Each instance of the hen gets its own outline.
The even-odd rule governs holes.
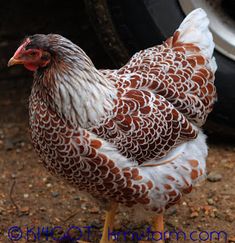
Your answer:
[[[188,15],[173,36],[168,39],[162,44],[136,53],[125,66],[117,70],[97,70],[83,50],[64,37],[54,34],[37,34],[26,38],[10,60],[8,65],[22,64],[28,69],[35,72],[29,107],[30,113],[30,125],[33,144],[45,166],[50,171],[82,191],[87,192],[107,206],[106,220],[101,243],[113,242],[108,237],[108,227],[112,230],[115,211],[118,204],[133,207],[149,214],[156,213],[155,224],[156,230],[163,232],[163,212],[169,207],[179,201],[183,193],[189,193],[196,182],[205,178],[206,168],[207,147],[204,135],[200,128],[205,123],[207,116],[211,111],[216,98],[216,91],[214,85],[214,74],[216,70],[216,64],[213,55],[214,45],[211,34],[208,29],[209,22],[205,12],[201,9],[197,9]]]

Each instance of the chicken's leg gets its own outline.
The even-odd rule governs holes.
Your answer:
[[[105,222],[103,231],[102,236],[100,243],[112,243],[115,241],[113,241],[109,232],[112,232],[113,230],[114,221],[115,215],[118,205],[117,203],[112,203],[109,210],[106,213]]]
[[[164,238],[164,219],[163,214],[160,214],[155,217],[154,218],[154,230],[161,233],[162,238],[163,239],[156,242],[160,243],[164,243],[163,236]]]

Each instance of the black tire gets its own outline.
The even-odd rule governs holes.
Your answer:
[[[183,20],[185,16],[177,0],[111,0],[107,0],[107,5],[113,23],[120,39],[130,55],[141,49],[160,43],[172,34]],[[235,85],[235,62],[216,51],[215,50],[215,55],[218,66],[218,69],[216,73],[216,81],[215,81],[218,93],[218,100],[215,105],[214,110],[209,116],[207,127],[212,130],[216,131],[227,136],[235,136]]]

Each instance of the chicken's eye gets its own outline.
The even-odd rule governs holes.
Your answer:
[[[37,55],[37,52],[33,51],[34,52],[30,52],[29,54],[32,58],[33,57]]]

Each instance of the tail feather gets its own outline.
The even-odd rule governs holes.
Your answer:
[[[179,38],[178,40],[183,43],[192,43],[197,45],[201,50],[202,54],[209,58],[212,57],[214,48],[214,44],[212,35],[208,28],[209,24],[209,20],[204,10],[200,9],[196,9],[187,16],[181,24],[178,29],[180,33]]]
[[[212,109],[214,103],[216,99],[216,90],[214,84],[215,75],[214,75],[217,68],[216,62],[213,56],[213,52],[215,46],[212,35],[208,27],[209,25],[209,20],[204,10],[200,9],[196,9],[189,14],[184,20],[172,37],[168,38],[165,43],[165,46],[169,47],[175,52],[179,53],[183,53],[184,59],[191,65],[192,71],[188,70],[191,74],[188,81],[194,88],[187,91],[183,91],[187,94],[186,97],[188,98],[182,101],[182,107],[184,106],[188,108],[194,114],[198,113],[195,118],[191,119],[193,122],[199,126],[203,125],[206,119],[207,115]],[[192,106],[193,107],[189,108],[188,101],[186,103],[185,100],[190,100],[193,96],[201,105],[202,115],[198,114],[199,109],[196,102],[192,101]],[[209,75],[205,75],[205,73],[209,73]],[[180,106],[176,108],[181,109]],[[199,80],[202,78],[201,83]],[[184,109],[181,111],[184,112]]]
[[[186,44],[188,43],[193,44],[200,48],[200,53],[209,60],[208,64],[208,68],[213,72],[215,72],[217,68],[217,67],[214,56],[213,55],[215,45],[214,43],[212,34],[209,29],[209,20],[206,13],[203,9],[199,8],[187,15],[187,16],[181,24],[176,32],[177,33],[177,42],[180,43]]]

